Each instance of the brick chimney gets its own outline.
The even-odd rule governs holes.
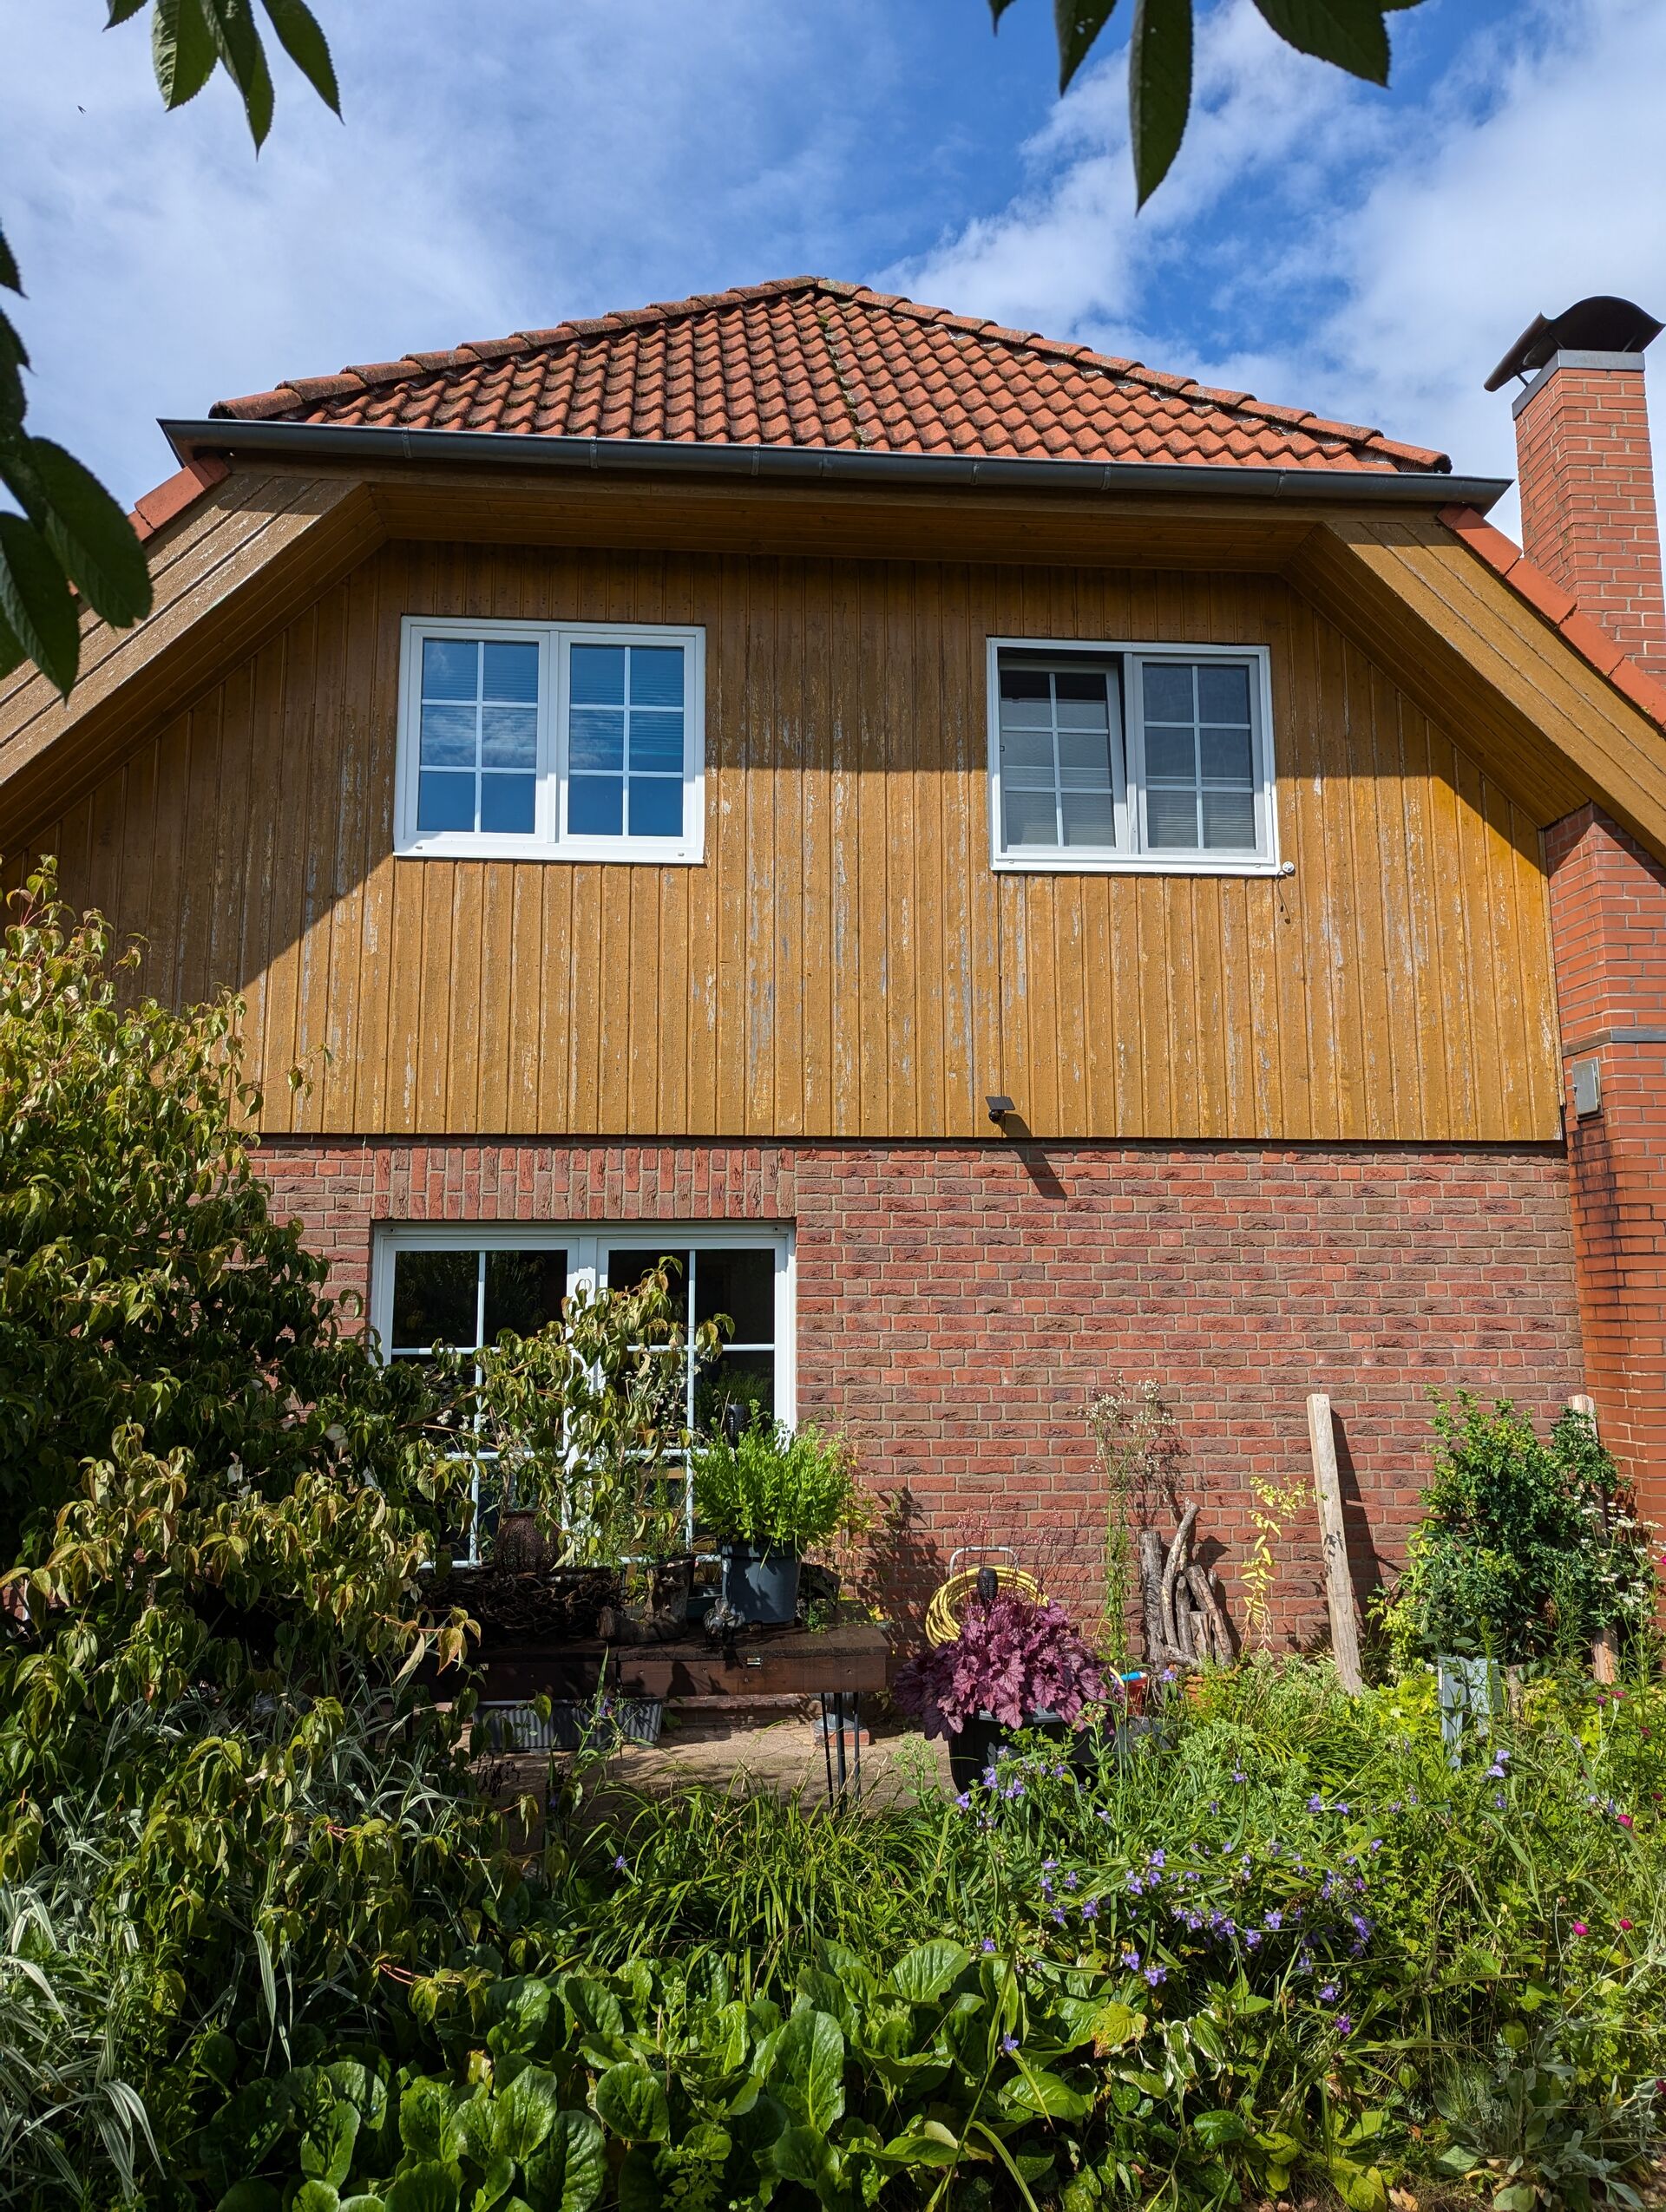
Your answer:
[[[1646,1515],[1666,1515],[1666,865],[1590,804],[1544,832],[1564,1081],[1564,1116],[1587,1388],[1596,1401],[1602,1435],[1635,1480]],[[1531,325],[1487,382],[1493,391],[1517,375],[1526,385],[1515,404],[1525,552],[1650,675],[1666,682],[1666,605],[1643,383],[1643,351],[1663,325],[1631,303],[1602,297]]]
[[[1605,296],[1584,300],[1555,318],[1537,317],[1487,382],[1496,390],[1513,375],[1528,381],[1514,404],[1524,550],[1534,564],[1573,597],[1580,612],[1595,621],[1651,676],[1666,683],[1666,603],[1643,377],[1643,351],[1663,325],[1630,302]]]

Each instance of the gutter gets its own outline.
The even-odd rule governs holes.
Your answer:
[[[544,468],[605,474],[653,474],[756,481],[889,483],[985,490],[1220,496],[1312,503],[1438,507],[1459,503],[1485,513],[1507,491],[1509,481],[1424,471],[1286,468],[914,454],[863,449],[739,445],[327,424],[223,420],[163,420],[160,426],[183,465],[201,455],[280,455],[334,460],[453,463],[510,468]]]

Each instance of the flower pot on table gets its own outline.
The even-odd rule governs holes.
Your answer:
[[[723,1602],[741,1620],[756,1625],[781,1625],[792,1622],[797,1615],[801,1562],[798,1555],[777,1549],[762,1551],[744,1543],[732,1542],[720,1546]]]

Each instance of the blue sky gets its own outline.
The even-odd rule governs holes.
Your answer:
[[[1136,219],[1127,162],[1122,46],[1114,39],[1061,103],[1047,0],[1015,0],[996,38],[975,0],[501,0],[489,11],[436,0],[314,0],[336,48],[347,120],[338,126],[285,68],[273,136],[258,162],[223,82],[177,116],[161,113],[140,23],[104,33],[100,0],[0,0],[0,207],[30,288],[21,321],[41,376],[35,427],[66,439],[129,498],[169,468],[154,420],[295,375],[803,270],[868,281],[1446,447],[1466,471],[1512,472],[1510,411],[1479,383],[1530,315],[1600,289],[1627,292],[1666,314],[1666,192],[1659,149],[1666,104],[1666,11],[1658,0],[1433,0],[1394,17],[1394,87],[1384,95],[1282,49],[1244,0],[1203,6],[1198,102],[1182,160],[1147,213]]]

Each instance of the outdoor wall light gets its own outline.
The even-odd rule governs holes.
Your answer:
[[[999,1127],[1002,1123],[1006,1116],[1015,1112],[1014,1100],[1004,1095],[987,1095],[986,1100],[989,1119]]]

